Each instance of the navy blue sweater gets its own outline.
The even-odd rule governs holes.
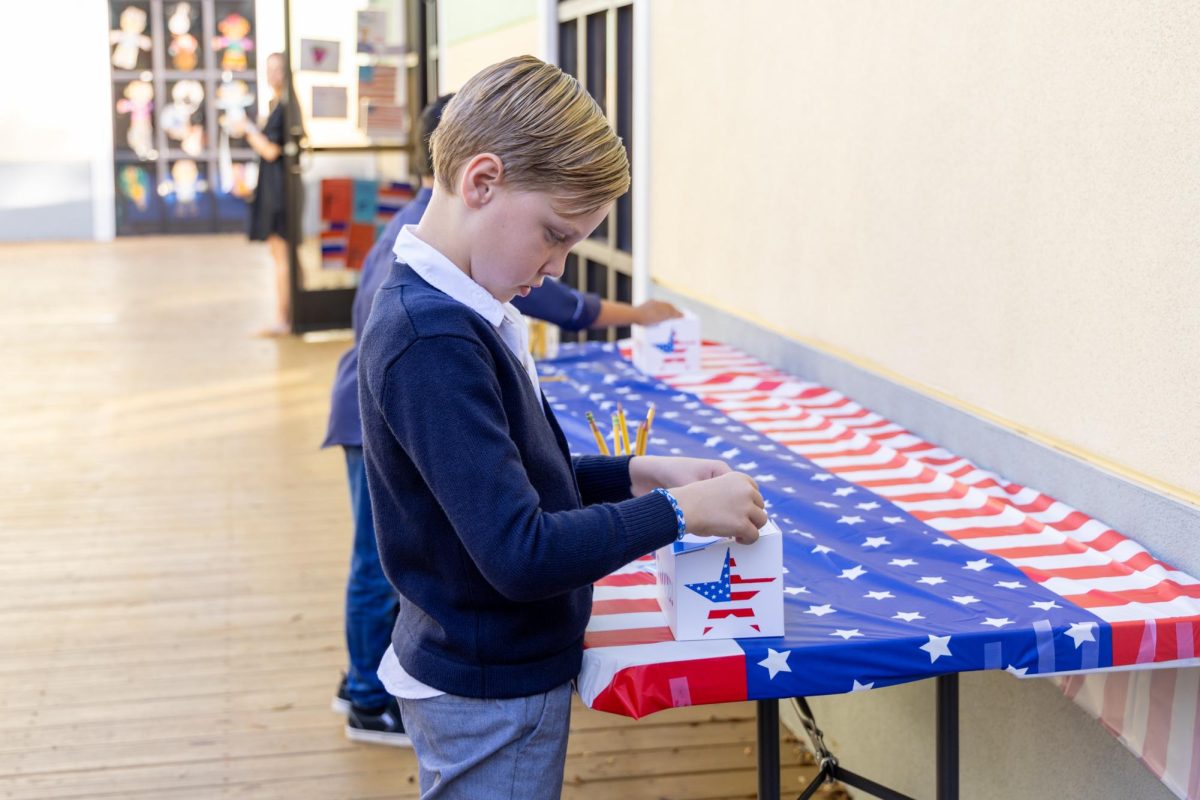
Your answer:
[[[476,312],[427,284],[409,266],[397,263],[378,293],[360,344],[360,395],[366,467],[381,561],[389,578],[403,596],[392,642],[401,665],[417,680],[448,693],[477,698],[520,697],[547,691],[577,676],[581,664],[583,633],[591,611],[591,583],[630,561],[674,540],[677,522],[669,501],[655,493],[631,500],[627,458],[588,456],[572,458],[554,415],[496,329]]]

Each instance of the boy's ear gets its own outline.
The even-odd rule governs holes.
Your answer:
[[[468,208],[476,209],[486,205],[495,195],[497,189],[503,179],[504,170],[502,162],[498,156],[490,153],[482,153],[471,158],[464,167],[460,187],[460,194]]]

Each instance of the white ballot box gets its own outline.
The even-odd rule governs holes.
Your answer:
[[[686,536],[681,540],[656,551],[658,598],[676,640],[720,639],[781,636],[784,632],[781,531],[771,520],[760,531],[760,537],[753,545],[742,545],[729,538]]]
[[[681,318],[672,319],[650,326],[632,325],[632,347],[633,363],[637,368],[650,375],[666,375],[699,370],[701,341],[699,320],[693,313],[685,311]]]

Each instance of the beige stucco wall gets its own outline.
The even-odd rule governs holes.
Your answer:
[[[455,91],[480,69],[513,56],[527,54],[539,55],[538,0],[442,0],[438,4],[442,39],[439,69],[439,88],[441,92]]]
[[[1200,6],[1182,0],[1147,4],[1068,2],[952,3],[948,2],[746,3],[733,12],[720,0],[658,0],[652,6],[652,275],[676,289],[878,369],[911,384],[1197,497],[1200,493],[1200,113],[1195,94],[1200,82]]]

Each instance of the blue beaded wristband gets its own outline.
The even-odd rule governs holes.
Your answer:
[[[683,512],[674,496],[666,488],[656,488],[652,492],[660,494],[668,500],[672,507],[675,513],[677,521],[677,532],[676,541],[680,540],[685,534],[687,530]]]

